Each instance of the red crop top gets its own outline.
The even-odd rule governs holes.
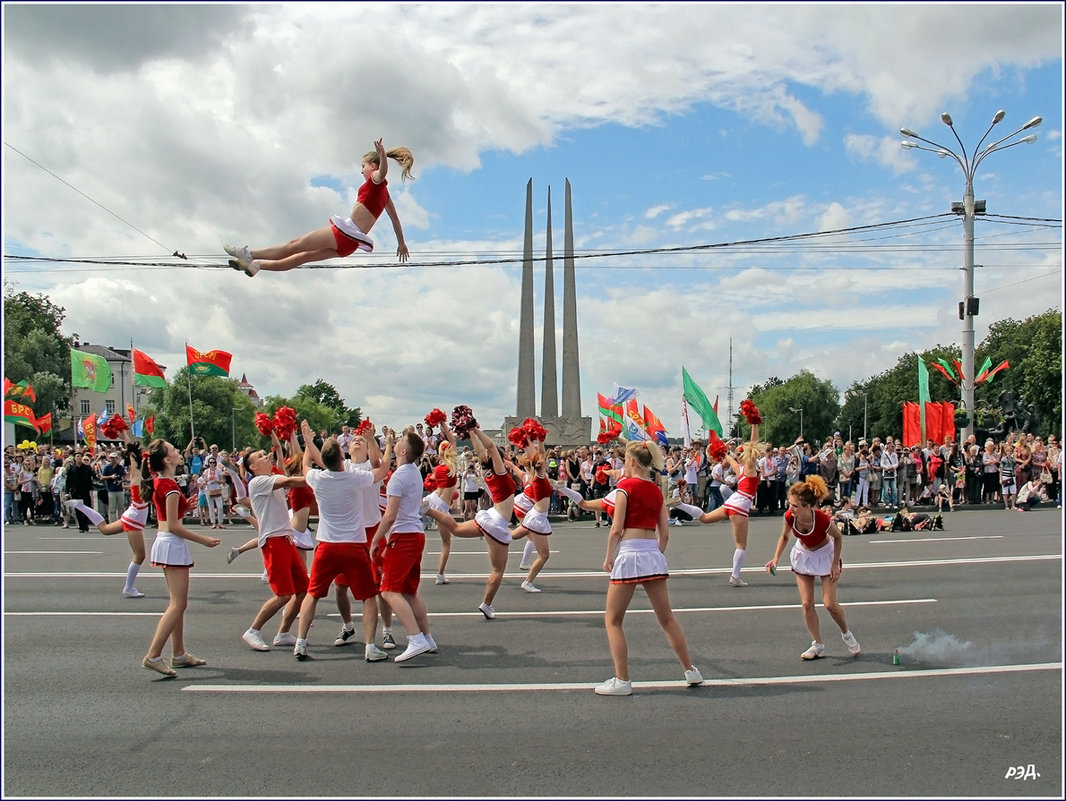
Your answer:
[[[794,515],[790,509],[784,516],[785,523],[790,528],[793,535],[809,550],[816,550],[826,542],[828,535],[828,531],[832,521],[828,514],[819,510],[814,510],[814,519],[812,531],[804,533],[796,529]]]
[[[177,484],[173,479],[159,477],[154,480],[153,495],[153,502],[155,507],[157,519],[160,523],[167,522],[166,498],[174,492],[178,495],[178,517],[179,521],[186,513],[186,500]]]
[[[663,496],[659,485],[650,481],[634,477],[626,477],[619,481],[617,487],[618,492],[624,492],[627,498],[626,515],[624,527],[651,530],[657,530],[663,503]]]
[[[389,193],[387,187],[387,179],[376,185],[372,180],[368,180],[358,189],[357,200],[377,219],[385,208],[389,199]]]

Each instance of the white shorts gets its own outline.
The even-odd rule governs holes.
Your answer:
[[[551,525],[548,516],[546,512],[542,512],[534,508],[528,511],[522,518],[521,525],[529,531],[542,535],[550,535],[552,531]]]
[[[535,503],[533,499],[523,493],[520,493],[514,497],[514,514],[520,519],[524,517],[527,513],[531,511]]]
[[[733,513],[747,517],[748,516],[753,498],[741,492],[737,491],[730,495],[723,505],[727,512],[731,510]]]
[[[430,509],[433,509],[446,514],[450,514],[450,505],[444,501],[438,493],[433,492],[423,498],[423,502],[427,503]]]
[[[486,535],[504,545],[509,545],[512,540],[509,524],[495,508],[477,511],[474,519],[479,529]]]
[[[823,577],[830,575],[832,566],[832,559],[834,550],[832,537],[825,544],[816,550],[809,550],[797,541],[790,553],[790,560],[793,571],[798,574],[805,575]]]
[[[618,553],[615,558],[610,578],[611,583],[633,584],[652,580],[665,579],[669,576],[665,555],[660,551],[657,539],[630,539],[621,541]]]
[[[131,504],[123,513],[120,518],[125,531],[143,531],[148,519],[149,505],[144,503],[140,504]]]
[[[190,567],[194,564],[188,547],[187,540],[165,531],[158,531],[151,550],[151,562],[152,566],[169,567]]]

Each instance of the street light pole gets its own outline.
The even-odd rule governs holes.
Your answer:
[[[974,420],[975,360],[975,330],[973,318],[978,315],[979,299],[974,296],[974,230],[975,214],[985,214],[985,202],[974,200],[973,180],[977,167],[989,154],[1021,144],[1034,143],[1037,138],[1034,133],[1009,143],[1003,144],[1021,132],[1041,124],[1043,118],[1037,115],[1020,128],[981,149],[982,145],[994,126],[1005,118],[1005,111],[999,110],[974,150],[973,159],[969,157],[948,113],[941,113],[941,121],[950,128],[961,150],[961,156],[948,148],[924,138],[906,128],[900,128],[900,134],[907,138],[900,145],[905,149],[917,149],[935,153],[941,158],[951,156],[963,170],[966,179],[962,203],[952,202],[951,211],[963,216],[963,259],[964,297],[959,306],[959,315],[963,322],[961,347],[962,355],[962,373],[960,377],[961,403],[966,413],[966,422],[960,437],[963,441],[973,433]],[[925,147],[913,141],[913,138],[934,147]]]
[[[803,411],[802,407],[800,408],[789,407],[789,411],[794,413],[798,412],[800,415],[800,438],[804,437],[803,436]]]

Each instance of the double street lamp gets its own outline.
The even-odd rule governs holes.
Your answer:
[[[961,150],[961,155],[944,146],[931,141],[906,128],[899,129],[906,139],[900,143],[904,149],[917,149],[935,153],[941,158],[951,156],[963,170],[966,179],[963,200],[951,203],[951,212],[963,215],[964,253],[964,299],[959,305],[959,315],[963,323],[961,348],[962,352],[961,399],[967,418],[961,437],[964,441],[973,431],[974,417],[975,359],[975,335],[973,318],[978,314],[979,300],[974,294],[974,215],[986,213],[985,200],[974,201],[973,179],[977,168],[989,154],[1021,144],[1036,142],[1037,136],[1032,134],[1007,142],[1020,133],[1041,124],[1043,117],[1035,116],[1022,127],[982,148],[993,127],[1003,120],[1006,111],[999,110],[974,150],[971,159],[954,127],[951,116],[945,112],[941,114],[941,121],[950,128]],[[926,147],[912,140],[917,140],[933,146]]]
[[[800,438],[804,437],[803,436],[803,411],[802,407],[799,408],[789,407],[789,411],[796,413],[798,412],[800,416]]]

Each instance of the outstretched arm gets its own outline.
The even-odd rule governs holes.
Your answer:
[[[394,232],[397,242],[397,255],[400,262],[406,262],[409,257],[409,251],[405,241],[402,226],[394,204],[390,196],[385,206],[385,210],[391,220]]]

